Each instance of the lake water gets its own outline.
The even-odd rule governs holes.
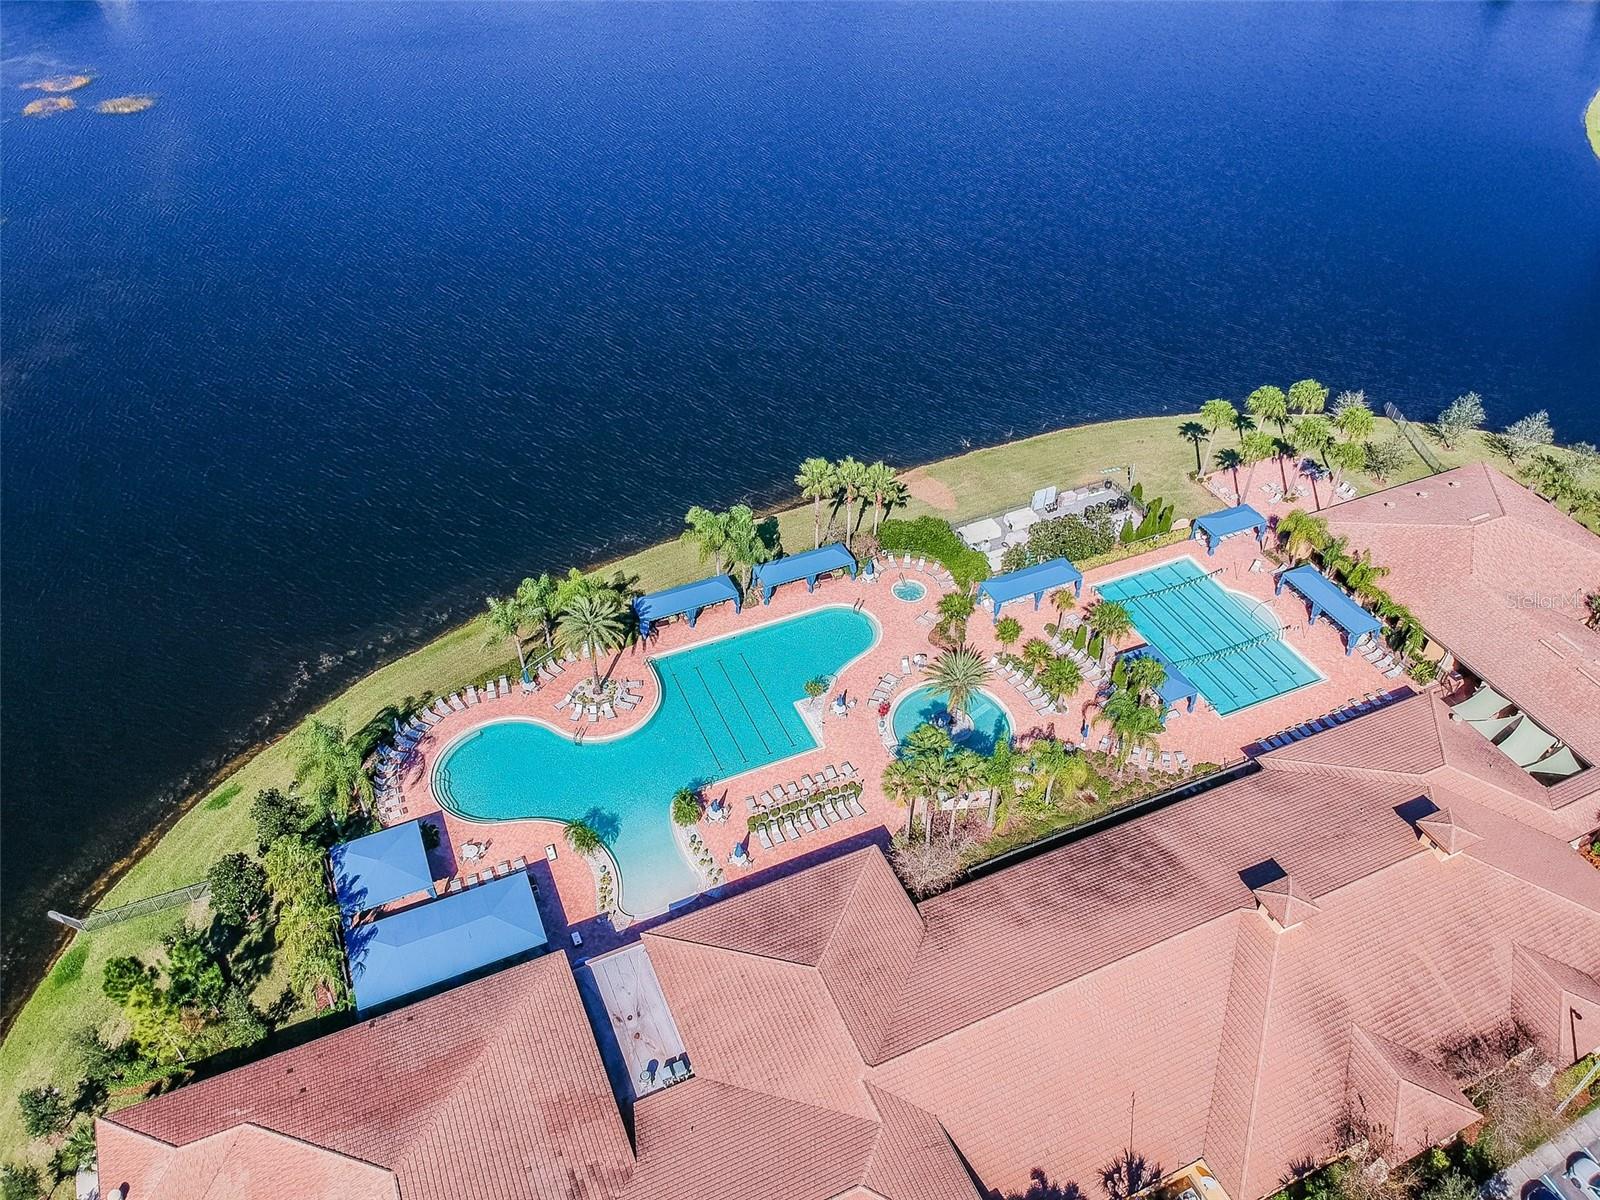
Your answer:
[[[51,945],[44,907],[69,908],[221,756],[532,571],[608,556],[669,533],[688,504],[781,499],[802,455],[851,453],[906,463],[1085,419],[1173,411],[1307,373],[1425,415],[1468,387],[1483,392],[1496,422],[1547,406],[1564,437],[1600,440],[1600,168],[1584,142],[1580,113],[1600,78],[1600,7],[1585,5],[542,6],[5,4],[0,75],[3,470],[3,891],[8,1003]],[[97,76],[72,113],[26,120],[19,82],[73,67]],[[97,115],[94,100],[148,91],[158,103],[135,117]]]

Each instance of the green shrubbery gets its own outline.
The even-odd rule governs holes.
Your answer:
[[[881,549],[894,554],[912,554],[929,558],[941,563],[962,587],[968,587],[987,578],[990,574],[986,555],[966,546],[946,521],[931,515],[911,520],[885,519],[878,530],[878,542]]]

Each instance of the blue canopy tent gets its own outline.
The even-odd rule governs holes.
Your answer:
[[[389,902],[424,892],[432,897],[434,884],[418,822],[410,821],[332,847],[329,853],[336,896],[341,913],[347,918]]]
[[[1213,554],[1221,540],[1227,536],[1247,530],[1255,530],[1258,542],[1263,540],[1269,527],[1267,518],[1249,505],[1243,504],[1197,517],[1191,525],[1190,540],[1204,534],[1208,542],[1208,555]]]
[[[1031,594],[1037,611],[1046,592],[1070,584],[1074,589],[1075,594],[1081,596],[1083,576],[1071,561],[1062,556],[1015,571],[994,576],[980,584],[977,590],[977,598],[980,603],[986,599],[991,603],[995,619],[998,620],[1000,608],[1005,603]]]
[[[346,947],[357,1010],[361,1012],[545,946],[546,936],[527,875],[519,872],[375,921],[358,924],[346,932]]]
[[[775,588],[783,584],[805,579],[809,591],[814,590],[816,580],[821,576],[836,570],[846,570],[854,578],[857,568],[857,562],[842,543],[833,543],[813,550],[790,555],[756,566],[753,573],[752,586],[761,590],[763,604],[768,603]]]
[[[1145,645],[1124,652],[1118,657],[1123,661],[1144,657],[1152,658],[1161,663],[1166,673],[1163,684],[1156,690],[1165,711],[1173,710],[1181,703],[1186,702],[1186,711],[1193,712],[1200,695],[1199,688],[1167,658],[1152,646]]]
[[[1305,564],[1279,573],[1276,581],[1275,594],[1280,594],[1286,584],[1310,603],[1310,623],[1314,625],[1320,615],[1326,615],[1346,633],[1346,654],[1350,654],[1355,646],[1366,636],[1378,634],[1383,628],[1382,623],[1312,565]]]
[[[646,595],[634,600],[632,606],[639,623],[639,633],[642,638],[648,636],[654,624],[674,616],[687,615],[689,626],[693,627],[701,610],[713,604],[732,601],[736,612],[741,611],[742,601],[734,581],[727,575],[723,574]]]

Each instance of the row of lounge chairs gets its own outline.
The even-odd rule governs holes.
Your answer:
[[[890,553],[871,560],[865,565],[868,569],[860,577],[863,582],[878,582],[886,573],[910,570],[922,572],[945,587],[954,586],[954,579],[950,572],[935,560],[931,562],[924,556],[914,557],[909,553],[898,559]]]
[[[801,776],[798,781],[791,781],[755,795],[745,797],[744,802],[747,812],[753,814],[775,810],[789,803],[804,799],[816,792],[831,789],[856,781],[858,773],[856,768],[848,761],[844,761],[839,767],[829,764],[814,777],[808,774]]]
[[[1106,675],[1101,662],[1093,656],[1073,645],[1067,637],[1062,636],[1063,629],[1069,631],[1076,628],[1076,622],[1064,622],[1055,634],[1050,634],[1047,638],[1047,642],[1056,652],[1069,658],[1078,668],[1085,681],[1096,684]]]
[[[1160,751],[1159,758],[1154,748],[1146,747],[1142,751],[1135,750],[1130,756],[1129,761],[1147,770],[1154,770],[1159,762],[1160,771],[1168,774],[1187,773],[1190,769],[1189,761],[1184,751]],[[1101,753],[1115,753],[1119,745],[1108,734],[1100,738],[1097,748]],[[1087,745],[1080,742],[1080,749],[1087,750]]]
[[[776,814],[763,823],[757,818],[752,824],[752,830],[763,849],[770,850],[777,845],[855,818],[866,816],[866,811],[859,798],[859,788],[841,786],[823,792],[820,797],[809,803],[804,799],[797,801],[798,808]]]
[[[992,669],[1010,682],[1039,714],[1046,715],[1054,714],[1058,711],[1053,700],[1043,687],[1034,682],[1032,676],[1027,672],[1008,665],[1000,660],[998,656],[991,655],[989,662]]]
[[[513,860],[502,862],[492,869],[485,867],[481,872],[452,878],[446,886],[446,895],[469,889],[481,883],[488,883],[512,874],[526,871],[527,863],[525,858],[520,856]]]
[[[643,682],[639,680],[627,680],[619,689],[615,701],[585,704],[574,701],[575,692],[571,692],[557,701],[554,707],[558,712],[566,708],[569,712],[569,721],[575,724],[586,717],[591,725],[602,719],[614,719],[622,713],[629,712],[641,702]]]
[[[1386,699],[1381,693],[1369,693],[1359,699],[1352,698],[1345,705],[1326,714],[1312,719],[1290,729],[1263,739],[1259,744],[1266,749],[1276,749],[1316,733],[1320,733],[1344,723],[1353,718],[1374,710],[1386,703]]]
[[[885,673],[873,690],[869,697],[869,702],[875,707],[888,699],[903,677],[892,673]]]
[[[1403,663],[1390,653],[1382,641],[1370,635],[1367,641],[1358,649],[1362,655],[1388,678],[1397,678],[1404,669]]]

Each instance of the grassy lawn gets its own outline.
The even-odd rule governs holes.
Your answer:
[[[920,469],[914,476],[930,481],[898,515],[934,514],[957,522],[1026,503],[1034,490],[1047,484],[1074,485],[1100,478],[1102,468],[1132,463],[1147,493],[1171,500],[1179,517],[1191,517],[1216,506],[1210,494],[1187,478],[1195,463],[1195,448],[1176,432],[1189,414],[1079,427],[973,452]],[[123,954],[151,956],[161,936],[183,918],[183,910],[173,909],[76,937],[70,949],[22,1009],[0,1049],[0,1147],[19,1148],[25,1145],[14,1098],[22,1088],[52,1081],[68,1089],[77,1079],[66,1053],[70,1034],[85,1025],[112,1022],[119,1017],[99,989],[105,960]],[[101,903],[106,908],[193,883],[224,853],[254,849],[248,808],[258,789],[289,786],[293,770],[285,738],[264,747],[197,803],[132,866]],[[385,728],[391,715],[427,698],[508,670],[515,663],[505,643],[486,646],[483,621],[475,620],[370,674],[323,707],[316,715],[342,720],[348,730],[374,722]],[[606,564],[634,576],[646,590],[682,583],[706,571],[691,549],[672,541]],[[812,510],[800,507],[777,513],[784,544],[792,550],[811,546]],[[1494,456],[1483,439],[1475,435],[1453,452],[1435,451],[1448,466]],[[263,1005],[276,999],[283,983],[270,974],[257,990]],[[1427,474],[1427,466],[1414,454],[1395,484]],[[1376,438],[1392,436],[1390,423],[1380,419]],[[1378,485],[1358,475],[1352,480],[1365,492]],[[1264,481],[1273,467],[1262,463],[1256,477]],[[1231,434],[1223,434],[1216,448],[1234,444]]]

